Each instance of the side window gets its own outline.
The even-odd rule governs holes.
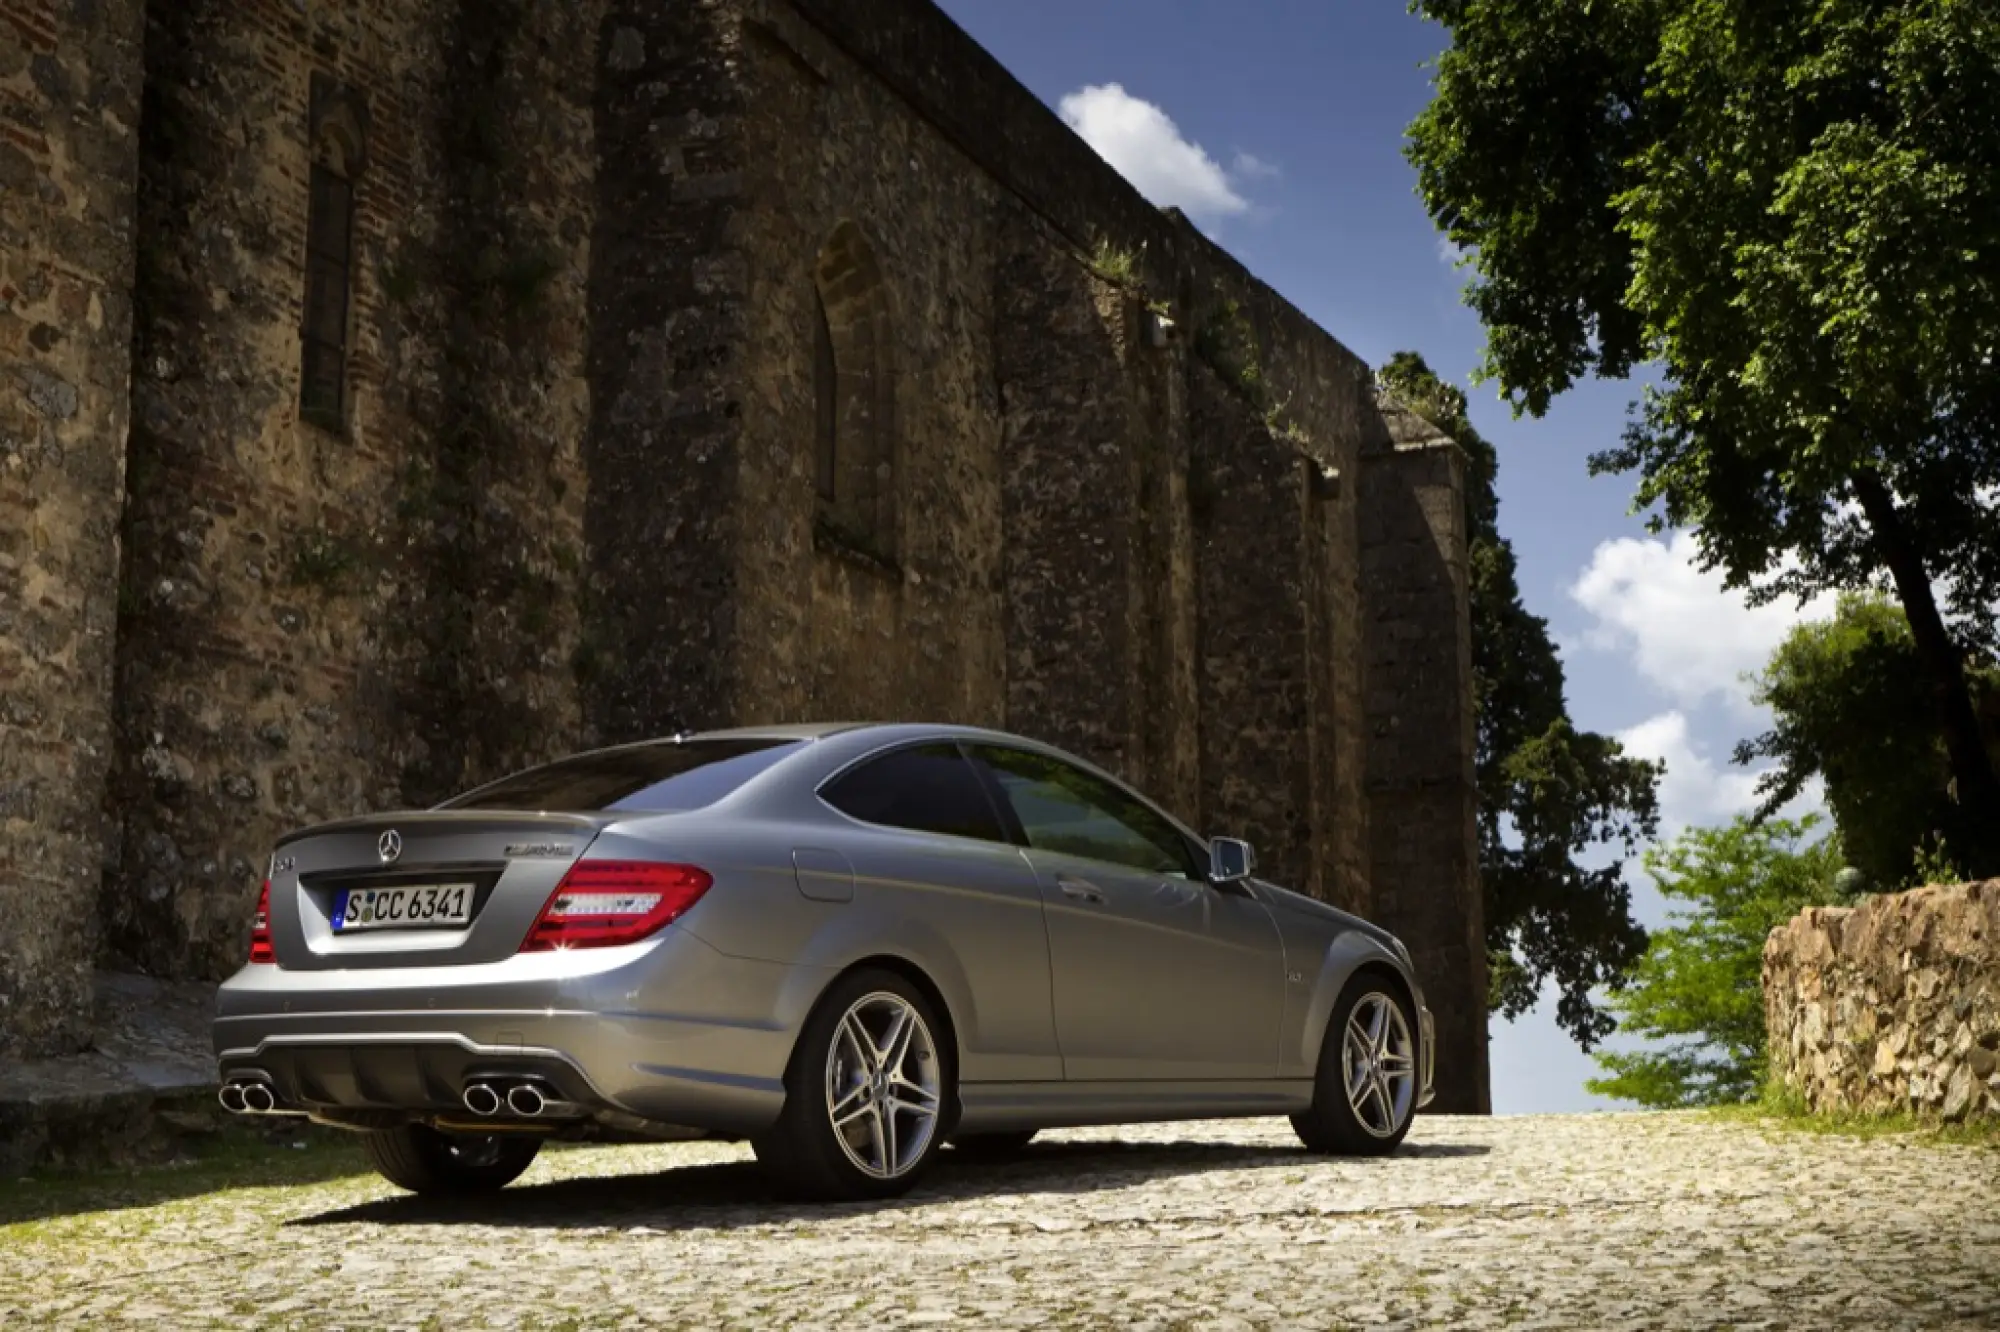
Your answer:
[[[858,820],[897,828],[998,842],[1008,841],[977,772],[953,744],[903,748],[867,762],[840,777],[821,794],[831,805]]]
[[[1193,878],[1189,849],[1182,835],[1154,810],[1113,785],[1056,759],[1024,751],[994,747],[978,747],[973,752],[990,770],[1021,825],[1030,847],[1104,861],[1146,872]]]

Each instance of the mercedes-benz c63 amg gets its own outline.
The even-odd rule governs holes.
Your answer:
[[[1198,835],[1112,776],[1052,747],[989,730],[921,725],[820,725],[687,735],[583,753],[500,779],[433,808],[305,827],[279,842],[256,911],[248,963],[221,988],[214,1032],[224,1106],[237,1113],[301,1115],[361,1132],[372,1162],[391,1182],[419,1192],[499,1188],[519,1176],[547,1139],[636,1140],[704,1133],[744,1140],[790,1192],[829,1198],[882,1197],[909,1188],[945,1143],[965,1152],[1012,1152],[1045,1127],[1285,1113],[1313,1151],[1390,1152],[1431,1093],[1431,1020],[1406,949],[1381,928],[1258,878],[1248,845]]]

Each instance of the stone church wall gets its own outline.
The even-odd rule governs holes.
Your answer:
[[[112,751],[111,680],[118,604],[118,524],[122,501],[131,358],[133,243],[144,27],[141,0],[0,0],[0,1057],[46,1048],[76,1048],[88,1038],[91,973],[99,938],[91,898],[101,862],[101,802]]]
[[[1152,207],[935,7],[920,0],[190,0],[0,1],[0,19],[28,36],[27,64],[0,49],[0,205],[30,258],[0,257],[0,592],[0,813],[10,833],[0,874],[0,1029],[19,1053],[77,1047],[93,962],[208,978],[234,968],[271,839],[290,826],[371,808],[415,805],[571,748],[690,728],[775,720],[912,717],[1010,727],[1075,749],[1156,793],[1196,827],[1250,837],[1270,876],[1408,931],[1433,1006],[1454,1034],[1440,1105],[1476,1107],[1484,1093],[1483,992],[1467,798],[1469,664],[1452,448],[1395,449],[1362,363],[1173,212]],[[330,171],[355,195],[344,397],[333,413],[303,397],[308,258]],[[16,910],[77,898],[102,883],[96,912]]]
[[[1818,1111],[1905,1112],[1952,1121],[2000,1115],[2000,880],[1877,896],[1851,908],[1812,907],[1773,931],[1764,948],[1763,981],[1768,1052],[1772,1076]]]
[[[583,489],[578,447],[587,413],[584,288],[592,207],[588,53],[568,39],[578,9],[527,0],[386,0],[298,5],[189,0],[149,7],[139,203],[136,356],[116,695],[120,738],[102,911],[109,954],[162,976],[218,975],[234,965],[268,845],[284,828],[373,806],[424,803],[566,744],[577,729],[566,642],[574,641]],[[301,336],[312,163],[331,152],[354,191],[347,400],[335,419],[309,420],[301,409]]]
[[[1374,918],[1406,941],[1420,975],[1445,979],[1436,1010],[1438,1066],[1460,1075],[1440,1078],[1437,1110],[1475,1113],[1490,1111],[1487,1059],[1486,964],[1482,892],[1478,875],[1471,658],[1469,603],[1463,453],[1421,418],[1389,402],[1362,460],[1362,582],[1366,592],[1367,819]]]

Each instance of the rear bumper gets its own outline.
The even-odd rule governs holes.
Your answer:
[[[587,1112],[611,1111],[666,1125],[742,1134],[768,1127],[782,1108],[784,1070],[804,1015],[828,976],[777,964],[725,957],[686,931],[671,929],[656,940],[626,948],[531,954],[467,966],[296,971],[270,966],[247,967],[221,987],[213,1037],[221,1079],[251,1078],[269,1082],[283,1108],[317,1111],[387,1111],[461,1114],[461,1095],[469,1081],[525,1077],[551,1085]]]

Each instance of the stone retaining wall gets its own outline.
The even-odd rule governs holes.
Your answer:
[[[1933,887],[1870,899],[1855,908],[1810,908],[1771,933],[1764,950],[1763,971],[1768,1047],[1774,1076],[1818,1110],[1905,1111],[1952,1120],[2000,1114],[2000,879],[1980,883]]]

